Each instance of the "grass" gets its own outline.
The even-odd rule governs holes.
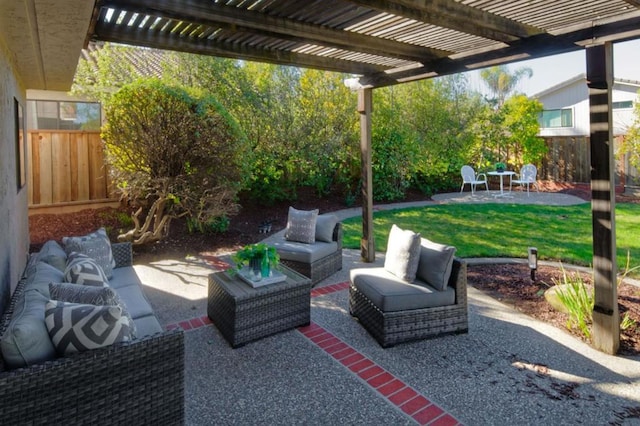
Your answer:
[[[455,246],[459,257],[527,257],[527,247],[538,247],[538,259],[553,260],[579,265],[590,266],[592,262],[592,224],[591,205],[587,203],[574,206],[550,206],[507,204],[483,204],[471,205],[448,204],[374,212],[374,236],[377,251],[385,252],[389,229],[393,223],[404,229],[410,229],[433,241]],[[616,207],[617,262],[621,271],[627,266],[627,253],[631,261],[629,266],[640,265],[640,204],[618,203]],[[344,247],[359,249],[362,232],[362,217],[354,217],[344,221]]]

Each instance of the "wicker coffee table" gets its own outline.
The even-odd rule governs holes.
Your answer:
[[[286,280],[282,282],[254,288],[229,272],[223,271],[210,274],[208,281],[208,301],[207,312],[209,317],[232,347],[236,348],[254,340],[310,323],[310,300],[311,280],[283,265],[279,265],[277,269],[286,275]]]

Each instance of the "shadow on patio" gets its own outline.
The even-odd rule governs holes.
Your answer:
[[[207,276],[214,269],[198,259],[157,261],[135,266],[160,320],[165,326],[188,324],[185,336],[186,351],[185,398],[187,424],[389,424],[454,424],[458,422],[466,424],[624,424],[638,420],[640,409],[640,359],[613,357],[597,352],[567,333],[516,312],[473,288],[469,288],[470,330],[468,334],[425,340],[383,350],[348,313],[348,271],[353,267],[374,266],[361,263],[358,251],[345,249],[342,271],[322,282],[312,291],[311,326],[281,333],[232,349],[214,326],[206,323]],[[383,256],[378,253],[377,265],[383,263]]]

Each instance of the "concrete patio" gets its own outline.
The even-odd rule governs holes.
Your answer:
[[[348,313],[348,273],[351,268],[373,266],[360,261],[359,250],[345,250],[342,271],[322,282],[312,290],[311,326],[281,333],[232,349],[206,317],[207,276],[217,268],[224,268],[224,260],[205,256],[137,263],[136,270],[146,285],[145,290],[162,324],[168,327],[182,326],[185,330],[186,353],[185,410],[188,425],[323,424],[458,424],[477,425],[500,424],[526,425],[553,424],[640,424],[640,357],[615,357],[600,353],[563,331],[519,313],[471,287],[468,291],[470,316],[469,333],[404,344],[383,350]],[[383,254],[378,253],[375,265],[383,264]],[[359,213],[355,210],[341,213],[341,217]]]

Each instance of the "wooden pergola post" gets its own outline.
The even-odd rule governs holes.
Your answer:
[[[362,194],[362,225],[361,256],[364,262],[375,262],[375,248],[373,228],[373,210],[372,187],[372,151],[371,128],[372,98],[372,88],[360,88],[358,91],[358,111],[360,115],[361,150],[362,184],[361,192]]]
[[[620,336],[620,323],[617,296],[617,275],[615,223],[615,196],[613,135],[612,104],[613,70],[613,48],[611,43],[586,48],[587,83],[589,90],[590,117],[591,186],[592,200],[594,291],[593,326],[593,344],[595,348],[606,353],[615,354],[619,350]]]

